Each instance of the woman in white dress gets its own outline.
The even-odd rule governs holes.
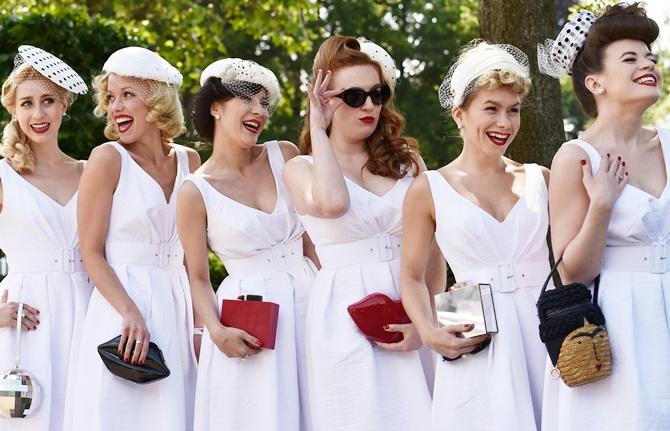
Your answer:
[[[405,201],[401,279],[402,301],[416,325],[424,343],[444,357],[437,367],[432,409],[431,430],[478,430],[527,431],[539,429],[544,367],[546,352],[537,334],[538,322],[535,305],[541,286],[549,272],[546,238],[548,226],[548,170],[535,164],[521,164],[503,156],[519,131],[521,103],[530,86],[527,57],[515,47],[476,41],[463,52],[441,85],[439,94],[441,106],[449,108],[463,139],[463,151],[454,161],[436,171],[429,171],[417,178],[408,191]],[[438,327],[433,318],[430,296],[439,293],[428,289],[424,282],[424,270],[428,257],[427,247],[435,238],[457,281],[491,284],[499,334],[466,337],[475,326],[471,323]]]
[[[58,145],[58,132],[63,118],[75,94],[84,94],[88,89],[80,76],[58,58],[36,47],[25,45],[19,47],[15,68],[2,87],[2,104],[13,117],[3,131],[0,153],[5,157],[0,162],[0,247],[7,256],[10,271],[0,284],[0,373],[14,368],[18,303],[24,303],[23,329],[20,364],[33,375],[41,388],[41,402],[27,418],[0,419],[0,430],[63,431],[64,406],[68,367],[91,291],[80,257],[76,220],[76,194],[84,164],[63,153]]]
[[[304,356],[304,324],[309,288],[315,271],[312,262],[303,253],[303,228],[290,201],[281,176],[284,161],[298,155],[298,149],[288,141],[272,141],[258,145],[257,140],[279,98],[279,85],[273,72],[253,62],[235,58],[215,61],[203,71],[194,109],[194,126],[200,136],[213,143],[213,154],[195,174],[188,176],[179,193],[177,213],[179,233],[184,245],[194,305],[206,328],[198,368],[194,429],[200,431],[229,429],[239,431],[308,430]],[[241,329],[223,326],[220,321],[222,299],[236,299],[242,295],[260,295],[263,300],[280,305],[274,350],[264,347],[257,338]],[[224,263],[229,274],[215,293],[210,282],[207,250],[209,246]]]
[[[322,267],[316,278],[311,292],[307,320],[307,343],[308,379],[313,426],[320,431],[341,430],[427,430],[430,410],[430,395],[418,350],[421,344],[413,324],[389,325],[387,330],[403,333],[403,341],[390,344],[371,342],[360,332],[347,312],[347,307],[373,293],[383,293],[395,300],[399,298],[398,284],[402,202],[406,190],[413,178],[425,166],[414,148],[416,141],[402,136],[404,118],[394,110],[390,99],[396,76],[393,61],[383,49],[373,43],[343,36],[332,36],[321,45],[313,66],[315,80],[308,86],[310,106],[301,140],[301,151],[306,154],[287,163],[283,174],[297,210],[314,244]],[[434,282],[445,283],[437,252],[430,273]]]
[[[117,140],[94,148],[84,173],[80,190],[78,216],[83,258],[95,287],[88,309],[79,356],[73,364],[77,376],[68,400],[67,424],[71,430],[146,430],[153,429],[181,431],[191,429],[196,361],[192,339],[194,321],[182,250],[176,228],[176,192],[184,178],[200,164],[196,151],[171,143],[184,129],[178,91],[182,78],[177,70],[155,53],[140,47],[127,47],[113,53],[103,67],[103,74],[95,78],[96,113],[107,117],[106,137]],[[139,385],[111,374],[99,357],[95,347],[121,334],[120,350],[127,362],[143,364],[151,341],[161,349],[170,374],[167,378],[145,385]]]
[[[642,126],[644,112],[660,98],[661,75],[650,47],[660,31],[656,24],[636,2],[631,5],[621,4],[610,7],[599,17],[584,11],[570,21],[559,35],[560,40],[568,39],[572,48],[566,50],[557,43],[550,48],[552,70],[572,73],[575,93],[585,111],[594,121],[578,139],[566,142],[553,159],[550,201],[554,255],[564,257],[559,269],[564,283],[575,282],[590,283],[600,273],[599,304],[605,317],[605,325],[609,338],[612,361],[611,375],[601,380],[571,389],[547,372],[542,430],[670,430],[670,275],[667,257],[670,234],[670,194],[667,183],[670,166],[670,134],[666,129],[650,130]],[[572,36],[577,25],[585,35],[575,40]]]

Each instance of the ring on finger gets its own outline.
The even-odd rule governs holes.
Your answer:
[[[136,340],[135,343],[137,345],[143,344],[143,341],[141,340]]]
[[[617,179],[619,180],[620,183],[622,181],[624,177],[620,175],[618,177],[617,175]]]

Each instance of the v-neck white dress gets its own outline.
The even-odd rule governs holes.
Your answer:
[[[0,177],[3,193],[3,207],[0,213],[0,247],[7,256],[9,272],[0,284],[0,296],[5,289],[9,292],[9,302],[24,302],[38,309],[40,323],[35,331],[22,331],[21,367],[34,375],[42,390],[41,403],[29,418],[0,419],[0,430],[15,431],[64,431],[63,423],[68,366],[76,347],[91,291],[91,287],[81,261],[76,220],[76,192],[66,205],[62,206],[22,177],[4,160],[0,160]],[[0,328],[0,374],[15,367],[16,327]]]
[[[541,416],[543,381],[546,350],[539,338],[536,304],[542,284],[550,271],[546,238],[548,227],[548,196],[546,184],[541,168],[534,164],[525,164],[526,182],[524,191],[502,223],[457,192],[438,171],[425,172],[428,178],[435,208],[436,226],[436,240],[457,281],[468,281],[491,284],[499,332],[492,336],[491,344],[481,352],[453,361],[438,361],[433,399],[431,431],[465,430],[530,431],[539,429]]]
[[[189,171],[188,155],[184,147],[172,143],[177,155],[177,173],[171,198],[168,203],[160,185],[140,167],[122,145],[112,142],[107,144],[115,148],[121,156],[121,167],[119,181],[113,196],[106,247],[106,258],[122,284],[143,315],[152,341],[161,349],[171,374],[167,378],[145,385],[137,384],[112,375],[106,368],[98,355],[97,346],[121,334],[122,318],[96,288],[92,294],[88,309],[78,358],[72,363],[72,371],[76,376],[67,408],[66,425],[67,430],[96,431],[146,430],[181,431],[192,429],[196,361],[192,342],[193,318],[189,287],[183,260],[183,252],[176,228],[176,192]]]
[[[402,231],[402,205],[405,194],[414,177],[409,174],[397,182],[385,195],[379,196],[346,179],[350,200],[349,210],[342,217],[329,219],[304,215],[300,217],[315,246],[322,268],[318,273],[311,292],[307,318],[307,345],[308,379],[313,426],[318,431],[347,430],[384,431],[421,431],[429,429],[430,395],[419,352],[391,352],[376,346],[359,331],[347,311],[347,307],[372,293],[383,293],[394,299],[399,299],[400,243]],[[300,156],[311,162],[311,156]]]
[[[302,238],[304,229],[289,198],[281,173],[285,161],[277,141],[264,143],[277,192],[276,206],[271,214],[242,204],[221,193],[202,177],[194,174],[187,177],[200,191],[207,211],[207,230],[208,244],[224,264],[229,274],[217,289],[217,310],[221,310],[222,299],[235,299],[244,294],[261,295],[263,300],[280,304],[275,350],[264,349],[258,354],[245,359],[229,358],[213,343],[207,331],[203,335],[198,372],[194,429],[198,431],[234,430],[239,431],[309,431],[304,348],[305,317],[310,287],[316,270],[313,263],[303,256]]]
[[[605,317],[612,358],[612,374],[605,379],[576,388],[569,388],[562,381],[553,379],[548,370],[546,378],[542,430],[636,431],[649,430],[657,431],[670,430],[670,263],[670,192],[667,184],[659,199],[632,185],[626,185],[612,209],[601,270],[598,301]],[[601,156],[593,146],[582,140],[572,140],[563,145],[577,145],[588,155],[594,174],[600,166]],[[658,133],[663,151],[666,173],[670,174],[670,131],[659,128]]]

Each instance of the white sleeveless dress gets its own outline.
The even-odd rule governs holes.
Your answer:
[[[203,336],[197,380],[194,429],[198,431],[234,430],[239,431],[297,431],[309,429],[304,352],[304,329],[309,290],[315,271],[314,263],[303,256],[302,237],[304,230],[290,201],[281,175],[284,159],[277,140],[265,143],[276,188],[277,200],[274,210],[269,213],[242,204],[221,193],[200,176],[193,174],[185,178],[199,189],[206,207],[208,244],[222,261],[229,273],[217,290],[217,307],[220,313],[222,299],[235,299],[244,294],[262,295],[263,300],[280,304],[275,349],[264,349],[258,354],[244,359],[227,357],[212,341],[206,329]]]
[[[435,209],[436,225],[436,240],[457,281],[468,281],[491,284],[499,332],[492,336],[491,344],[485,349],[473,355],[465,355],[459,360],[438,362],[433,400],[431,427],[432,431],[467,430],[525,431],[538,430],[541,417],[542,394],[546,349],[539,339],[536,303],[541,287],[550,271],[546,238],[548,226],[548,196],[546,184],[541,168],[534,164],[525,164],[526,179],[525,190],[502,223],[457,192],[438,171],[427,172]]]
[[[667,184],[659,199],[631,185],[626,185],[613,208],[608,229],[601,273],[598,301],[605,317],[612,358],[612,374],[605,379],[579,387],[569,388],[562,381],[553,379],[548,371],[546,378],[542,430],[636,431],[647,430],[670,430],[670,269],[668,265],[670,252],[670,188]],[[592,145],[580,140],[572,140],[563,145],[577,145],[588,155],[594,174],[599,167],[602,157]],[[658,133],[663,151],[666,172],[670,175],[670,131],[659,128]]]
[[[152,341],[162,350],[165,361],[171,373],[167,378],[145,385],[137,384],[112,375],[106,368],[98,355],[97,346],[121,334],[122,317],[95,288],[87,312],[79,356],[71,368],[76,375],[67,410],[66,429],[76,431],[110,431],[141,430],[182,431],[192,429],[196,361],[192,342],[193,318],[189,287],[183,260],[183,252],[176,229],[176,192],[189,171],[188,155],[184,147],[172,143],[176,152],[178,169],[171,198],[167,203],[162,188],[133,159],[123,146],[115,142],[105,144],[113,146],[121,155],[121,167],[119,181],[113,196],[106,247],[106,258],[130,297],[136,304],[144,317]]]
[[[419,352],[390,352],[374,345],[359,331],[347,311],[347,306],[372,293],[380,292],[399,300],[400,242],[402,231],[402,205],[405,194],[414,177],[409,174],[400,180],[383,196],[378,196],[345,178],[350,198],[350,207],[346,214],[338,218],[328,219],[304,215],[300,216],[315,246],[322,268],[317,275],[311,293],[307,319],[307,353],[312,421],[316,430],[419,431],[428,430],[430,413],[430,395]],[[311,162],[311,156],[300,156]]]
[[[0,430],[15,431],[57,431],[64,430],[63,424],[68,365],[76,348],[76,341],[82,325],[91,291],[91,287],[81,261],[76,220],[77,192],[66,205],[62,206],[34,186],[17,173],[5,160],[0,160],[0,176],[3,192],[3,208],[0,214],[0,247],[7,256],[9,272],[0,284],[0,295],[7,288],[10,302],[24,302],[38,309],[40,323],[35,331],[22,331],[21,366],[35,377],[42,390],[41,403],[29,418],[0,419]],[[15,367],[16,328],[0,328],[0,374]]]

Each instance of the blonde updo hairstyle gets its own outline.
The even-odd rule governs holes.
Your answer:
[[[18,122],[14,116],[16,107],[16,92],[20,84],[27,81],[39,81],[50,88],[50,90],[57,98],[61,100],[66,107],[68,106],[68,91],[52,82],[28,64],[24,63],[13,71],[4,83],[2,87],[1,103],[12,116],[12,118],[5,126],[2,135],[2,141],[0,145],[0,155],[5,157],[14,170],[20,173],[31,173],[34,169],[34,157],[30,148],[31,143],[26,134],[22,131]]]
[[[179,88],[163,82],[147,79],[123,77],[141,82],[143,87],[143,100],[149,110],[146,120],[154,123],[161,132],[162,143],[169,143],[176,137],[185,132],[184,118],[179,93]],[[93,82],[95,107],[94,114],[98,117],[106,117],[107,121],[104,131],[105,138],[116,141],[119,137],[113,119],[107,115],[109,105],[107,99],[107,86],[110,73],[105,73],[94,77]]]

